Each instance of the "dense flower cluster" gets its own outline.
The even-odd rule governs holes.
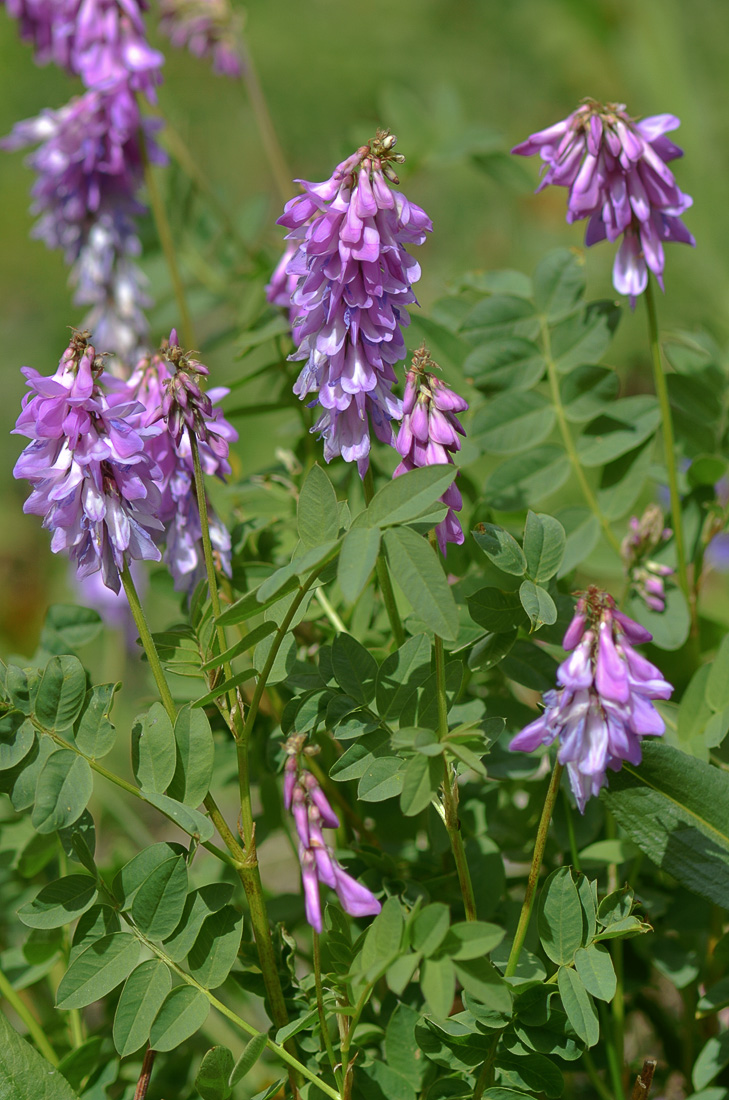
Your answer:
[[[651,634],[616,608],[613,598],[593,586],[578,599],[575,615],[564,637],[563,646],[571,653],[558,668],[557,677],[560,689],[544,694],[545,712],[512,740],[510,750],[530,751],[559,739],[558,760],[566,765],[572,789],[579,808],[583,812],[588,798],[597,794],[606,783],[606,769],[619,770],[624,762],[641,763],[641,737],[664,734],[665,724],[651,701],[670,698],[673,689],[658,668],[634,650],[633,645],[651,641]]]
[[[243,70],[240,54],[236,41],[236,31],[233,12],[227,0],[161,0],[160,31],[169,38],[173,46],[187,49],[197,57],[208,57],[212,59],[214,72],[233,78],[240,78]]]
[[[589,98],[565,119],[531,136],[511,151],[524,156],[539,153],[547,168],[538,190],[552,184],[569,188],[567,222],[588,218],[585,243],[589,246],[606,239],[612,242],[623,236],[614,264],[613,282],[617,291],[634,299],[646,289],[649,269],[663,287],[664,241],[694,244],[694,239],[679,218],[693,200],[679,189],[667,162],[683,155],[682,150],[664,135],[680,126],[679,119],[667,113],[637,121],[628,115],[624,104],[601,105]]]
[[[284,805],[293,815],[299,840],[299,857],[301,865],[307,922],[319,933],[323,928],[321,903],[319,889],[320,883],[334,889],[345,912],[354,917],[378,914],[382,905],[368,889],[345,872],[335,857],[322,832],[322,828],[338,828],[340,823],[315,777],[300,766],[300,738],[293,737],[287,747],[291,754],[286,761],[284,777]]]
[[[416,302],[412,286],[420,277],[419,264],[405,251],[405,244],[421,244],[433,226],[424,211],[389,186],[388,180],[398,182],[390,164],[403,159],[392,152],[396,139],[387,132],[378,132],[377,137],[339,164],[328,181],[320,183],[300,182],[305,193],[289,201],[279,222],[289,230],[288,239],[299,243],[296,253],[285,269],[299,280],[291,301],[296,311],[293,333],[297,348],[291,359],[306,361],[293,390],[302,399],[311,393],[323,410],[313,429],[323,437],[326,462],[339,454],[347,461],[356,461],[363,477],[369,465],[370,423],[380,441],[392,444],[391,419],[401,419],[401,402],[391,393],[396,377],[392,366],[406,356],[401,328],[410,321],[403,306]]]
[[[194,483],[194,469],[188,428],[195,432],[203,474],[223,478],[231,472],[228,460],[229,444],[238,438],[237,433],[214,405],[230,391],[224,387],[216,387],[203,394],[199,384],[200,377],[209,375],[208,368],[177,346],[177,333],[173,330],[168,341],[158,354],[142,357],[128,381],[122,385],[130,397],[140,402],[144,409],[142,423],[147,427],[165,420],[165,429],[150,440],[150,453],[159,472],[157,482],[161,495],[157,514],[164,527],[164,560],[171,572],[177,589],[191,591],[204,574],[201,524]],[[230,575],[231,540],[228,530],[208,503],[208,514],[211,542],[217,554],[220,569]],[[182,410],[175,396],[181,396],[186,403]]]
[[[468,410],[468,403],[447,386],[441,379],[427,370],[428,366],[435,366],[424,346],[414,354],[407,380],[403,402],[403,417],[395,444],[402,460],[393,473],[393,477],[422,466],[453,463],[453,452],[460,450],[460,435],[466,434],[456,415]],[[447,516],[435,528],[441,552],[445,555],[447,542],[463,544],[464,536],[460,523],[455,513],[462,508],[462,496],[454,480],[441,499],[448,507]]]
[[[31,481],[34,490],[24,510],[44,517],[44,525],[53,531],[52,551],[68,550],[81,578],[101,569],[104,584],[118,593],[120,569],[134,559],[161,560],[161,547],[178,589],[190,591],[205,572],[189,431],[179,431],[178,419],[164,406],[180,372],[187,375],[191,363],[199,375],[208,369],[177,347],[175,330],[159,354],[143,357],[129,381],[105,376],[106,392],[101,389],[104,362],[89,342],[89,333],[76,333],[51,379],[30,368],[23,368],[33,394],[27,395],[15,431],[33,440],[20,456],[13,474]],[[229,392],[224,387],[202,394],[200,388],[194,424],[203,474],[229,475],[228,450],[237,433],[211,404]],[[230,573],[230,535],[215,513],[209,508],[210,537],[222,570]]]
[[[664,526],[663,512],[656,504],[650,504],[639,519],[635,516],[630,519],[630,531],[623,540],[621,546],[621,555],[628,579],[632,588],[651,610],[662,612],[666,609],[665,579],[675,572],[671,566],[652,560],[652,554],[660,545],[671,537],[672,531]]]
[[[120,571],[134,559],[160,560],[160,553],[153,536],[163,528],[157,514],[160,498],[156,480],[159,474],[149,453],[149,439],[160,432],[160,427],[144,427],[141,422],[143,407],[124,393],[105,395],[96,381],[104,366],[84,332],[74,336],[51,379],[30,368],[23,368],[30,389],[14,431],[32,439],[14,467],[14,477],[29,479],[34,489],[24,506],[25,512],[43,516],[43,525],[52,531],[52,552],[67,550],[81,578],[101,569],[104,583],[118,593]]]
[[[8,11],[19,19],[22,35],[34,42],[39,62],[53,61],[81,78],[87,90],[60,110],[45,110],[36,118],[19,123],[0,146],[7,150],[38,146],[27,160],[38,176],[32,190],[34,212],[41,215],[33,232],[52,248],[62,248],[67,263],[72,265],[71,282],[76,287],[75,302],[92,308],[83,323],[94,331],[98,343],[131,363],[147,337],[145,278],[134,263],[141,250],[134,219],[144,208],[137,197],[143,178],[144,142],[147,157],[154,163],[164,159],[153,138],[158,124],[142,120],[137,97],[140,92],[153,101],[163,59],[146,41],[139,0],[7,0]]]

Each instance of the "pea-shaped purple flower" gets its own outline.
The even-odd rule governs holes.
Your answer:
[[[617,609],[612,596],[592,586],[579,599],[574,617],[564,637],[563,645],[570,653],[557,670],[558,689],[544,693],[544,713],[519,733],[510,744],[510,750],[532,751],[540,745],[549,745],[559,740],[558,760],[567,767],[570,783],[579,809],[583,812],[588,798],[597,795],[607,781],[606,770],[619,771],[624,761],[638,765],[641,760],[641,741],[644,736],[661,736],[665,729],[664,721],[653,705],[653,700],[668,699],[674,689],[657,667],[634,650],[633,645],[651,641],[651,634]]]

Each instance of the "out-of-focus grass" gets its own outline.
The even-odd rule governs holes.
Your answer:
[[[677,137],[687,156],[674,166],[680,184],[696,201],[685,219],[699,242],[696,251],[677,245],[667,247],[667,299],[659,305],[667,327],[707,326],[723,339],[727,333],[726,304],[729,286],[723,243],[729,235],[729,208],[724,198],[729,169],[729,115],[726,111],[724,44],[729,30],[729,8],[710,0],[695,0],[691,7],[674,0],[372,0],[367,4],[343,4],[334,0],[252,0],[247,7],[247,38],[293,175],[319,179],[371,129],[398,121],[399,150],[412,158],[401,175],[405,191],[432,214],[436,231],[418,256],[424,271],[418,294],[425,308],[466,268],[531,267],[549,247],[582,243],[582,227],[564,224],[565,194],[557,189],[538,196],[496,183],[469,164],[445,166],[411,157],[422,130],[429,128],[440,87],[453,89],[468,123],[500,132],[504,149],[569,112],[584,95],[625,102],[632,114],[676,113],[683,122]],[[19,155],[0,154],[0,309],[3,338],[3,398],[0,415],[0,584],[5,594],[0,627],[17,644],[35,633],[35,622],[49,598],[63,593],[66,567],[52,562],[36,518],[21,516],[25,487],[13,484],[9,474],[21,441],[8,435],[24,388],[17,368],[26,362],[50,373],[65,343],[67,325],[79,322],[82,313],[71,306],[62,258],[31,239],[28,192],[32,178]],[[282,239],[273,223],[280,208],[244,88],[211,74],[207,65],[156,38],[154,6],[148,17],[152,38],[169,56],[159,102],[234,215],[258,194],[268,202],[271,245]],[[3,9],[0,13],[0,134],[46,106],[61,106],[80,87],[55,68],[38,69]],[[285,420],[247,421],[240,451],[244,469],[265,465],[285,439]],[[639,364],[646,359],[644,321],[640,307],[624,323],[612,355],[615,365]],[[611,296],[612,248],[604,244],[588,253],[589,293]],[[232,377],[237,366],[223,347],[210,360],[223,377]],[[408,120],[388,118],[387,104],[397,103]],[[537,162],[521,162],[536,184]]]

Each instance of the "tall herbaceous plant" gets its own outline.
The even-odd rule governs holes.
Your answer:
[[[727,522],[726,356],[706,335],[659,332],[657,288],[671,294],[671,242],[691,244],[689,197],[680,190],[674,115],[635,118],[624,105],[589,100],[512,151],[542,157],[541,184],[567,188],[567,222],[586,221],[586,244],[614,248],[614,297],[585,301],[588,262],[573,228],[529,277],[513,270],[467,273],[424,317],[415,295],[433,224],[418,200],[419,175],[400,185],[409,139],[383,127],[333,167],[292,183],[241,28],[226,0],[166,0],[150,13],[142,0],[5,0],[37,64],[54,63],[77,80],[71,101],[15,126],[2,148],[31,149],[33,234],[64,253],[74,309],[46,363],[22,368],[29,388],[17,419],[16,477],[29,485],[24,511],[40,518],[54,554],[66,554],[83,603],[50,606],[34,655],[2,664],[0,715],[0,1098],[62,1100],[222,1099],[445,1100],[663,1096],[726,1100],[729,970],[729,650],[719,572]],[[159,113],[164,58],[146,39],[150,17],[170,43],[200,56],[249,95],[282,213],[262,245],[225,207],[200,161]],[[96,639],[123,624],[137,699],[113,705],[120,683],[95,683]],[[631,350],[640,374],[604,362],[625,300],[647,314],[647,341]],[[178,325],[157,331],[139,221],[151,212],[168,273],[154,288]],[[275,440],[254,470],[242,469],[237,439],[270,423]],[[174,594],[178,614],[158,631],[160,588]],[[208,353],[232,366],[219,386]],[[188,202],[184,219],[174,216],[174,195]]]

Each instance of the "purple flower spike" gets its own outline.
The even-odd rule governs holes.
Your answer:
[[[453,463],[453,453],[461,447],[459,436],[466,434],[456,415],[468,410],[468,404],[435,375],[428,371],[426,367],[435,367],[424,344],[415,354],[408,374],[403,404],[403,420],[394,446],[403,459],[392,474],[394,478],[413,469],[429,465]],[[454,481],[440,499],[449,508],[446,517],[435,529],[441,552],[445,555],[448,542],[462,544],[465,536],[455,513],[462,508],[462,497]]]
[[[612,596],[592,586],[578,599],[577,612],[565,637],[565,647],[573,650],[556,672],[560,690],[545,692],[543,714],[519,733],[510,744],[510,750],[530,751],[559,739],[558,760],[567,767],[571,786],[579,809],[583,813],[588,797],[597,795],[607,781],[606,769],[619,770],[624,760],[637,765],[641,760],[641,739],[647,735],[658,736],[665,732],[663,720],[653,705],[653,700],[670,698],[673,689],[657,667],[633,649],[631,643],[651,641],[651,635],[631,619],[617,611]]]
[[[369,465],[370,425],[381,442],[392,444],[391,420],[402,417],[401,402],[391,393],[396,377],[393,367],[406,353],[401,328],[410,322],[404,306],[417,302],[411,286],[420,278],[420,267],[404,248],[408,244],[422,244],[433,225],[423,210],[390,188],[388,181],[398,182],[391,163],[405,159],[392,152],[396,139],[386,131],[379,131],[375,139],[338,165],[330,179],[317,184],[299,180],[305,193],[289,201],[279,222],[290,231],[287,238],[299,245],[284,274],[298,278],[291,302],[295,310],[293,338],[298,348],[290,358],[306,362],[293,390],[301,400],[311,394],[322,411],[313,429],[324,440],[324,456],[327,462],[339,454],[347,461],[356,461],[363,478]],[[283,273],[279,273],[269,292],[279,300]]]
[[[665,134],[681,125],[677,117],[665,114],[637,121],[628,115],[624,104],[600,104],[589,98],[563,121],[533,135],[512,149],[512,153],[528,156],[538,153],[546,167],[538,191],[550,184],[569,188],[567,222],[588,219],[585,242],[589,246],[606,239],[612,242],[623,236],[613,267],[613,284],[619,293],[629,295],[631,302],[646,289],[649,269],[663,288],[664,253],[663,241],[675,241],[695,245],[694,239],[679,217],[692,204],[692,199],[680,191],[666,163],[684,154]]]
[[[294,734],[285,746],[288,756],[284,770],[284,805],[292,811],[299,840],[299,851],[307,922],[318,932],[322,931],[322,914],[319,888],[320,884],[335,890],[345,912],[356,917],[375,915],[381,911],[381,904],[368,888],[347,874],[335,858],[322,833],[322,827],[337,828],[339,821],[314,775],[302,767],[304,737]]]
[[[156,482],[159,472],[150,453],[150,442],[160,429],[142,424],[143,405],[118,394],[107,398],[97,384],[104,364],[88,341],[88,333],[76,333],[62,357],[55,376],[47,379],[29,368],[24,369],[31,393],[26,396],[15,431],[32,439],[15,464],[14,477],[30,480],[34,490],[24,505],[24,512],[43,516],[43,525],[52,531],[51,549],[55,553],[65,549],[76,564],[80,579],[101,569],[104,584],[118,593],[120,587],[120,571],[133,560],[159,560],[160,554],[153,536],[163,528],[158,516],[160,494]]]
[[[173,46],[187,49],[196,57],[206,57],[212,60],[214,73],[234,78],[240,78],[244,70],[237,42],[237,32],[234,15],[227,0],[161,0],[160,31],[169,38]]]
[[[675,572],[671,566],[652,560],[652,553],[671,537],[672,531],[664,526],[663,512],[656,504],[650,504],[639,521],[638,517],[631,517],[629,531],[621,545],[621,556],[631,588],[643,601],[649,609],[660,613],[664,611],[666,602],[665,580]]]

